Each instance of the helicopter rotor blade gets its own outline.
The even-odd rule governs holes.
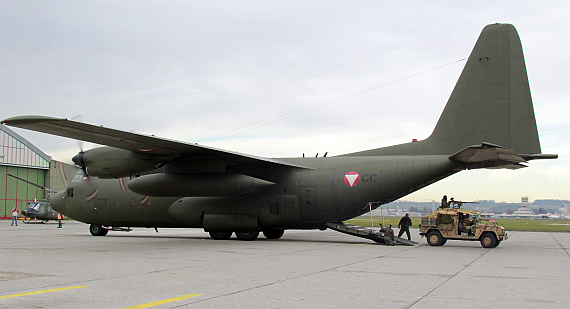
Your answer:
[[[10,176],[24,182],[37,187],[44,190],[51,192],[53,192],[53,190],[49,188],[45,187],[39,185],[29,181],[16,176],[8,173],[5,174],[8,176]]]

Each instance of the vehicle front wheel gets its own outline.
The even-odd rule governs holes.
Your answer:
[[[94,236],[105,236],[108,232],[108,230],[102,227],[102,225],[91,224],[89,229],[91,234]]]
[[[493,248],[497,246],[498,245],[497,241],[498,241],[494,234],[490,233],[486,232],[488,233],[483,234],[480,240],[482,247],[487,248]]]
[[[281,238],[284,234],[284,230],[280,229],[263,229],[262,231],[264,235],[267,239],[277,239]]]
[[[210,237],[215,240],[227,240],[231,238],[232,232],[209,232]]]
[[[239,240],[250,241],[256,240],[260,232],[256,231],[243,231],[239,232],[235,232],[236,236]]]
[[[444,239],[439,231],[430,231],[427,235],[427,241],[430,246],[442,246],[446,241],[446,239]]]

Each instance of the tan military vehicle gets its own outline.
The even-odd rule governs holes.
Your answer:
[[[432,246],[440,246],[446,243],[447,239],[460,240],[480,241],[481,245],[486,248],[493,248],[498,246],[502,240],[507,239],[507,235],[504,228],[491,221],[483,220],[479,217],[481,212],[458,208],[441,208],[430,214],[423,217],[420,226],[420,235],[426,236],[428,244]]]

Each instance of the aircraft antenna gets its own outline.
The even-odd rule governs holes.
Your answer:
[[[467,60],[467,58],[463,58],[452,62],[406,76],[387,82],[374,86],[332,99],[328,100],[293,111],[260,121],[208,137],[195,141],[198,142],[202,142],[217,137],[217,139],[213,139],[210,143],[214,142],[246,132],[280,121],[329,105],[347,99],[373,91],[408,79],[454,64]],[[233,132],[237,132],[226,136],[222,136]]]

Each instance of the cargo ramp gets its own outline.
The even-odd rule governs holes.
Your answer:
[[[385,244],[383,237],[384,237],[384,232],[380,231],[376,231],[369,227],[364,227],[338,221],[334,221],[330,222],[326,222],[326,226],[331,229],[339,232],[358,237],[363,238],[369,239],[379,243]],[[399,237],[394,236],[394,243],[402,245],[415,246],[419,245],[419,243],[412,241]]]

